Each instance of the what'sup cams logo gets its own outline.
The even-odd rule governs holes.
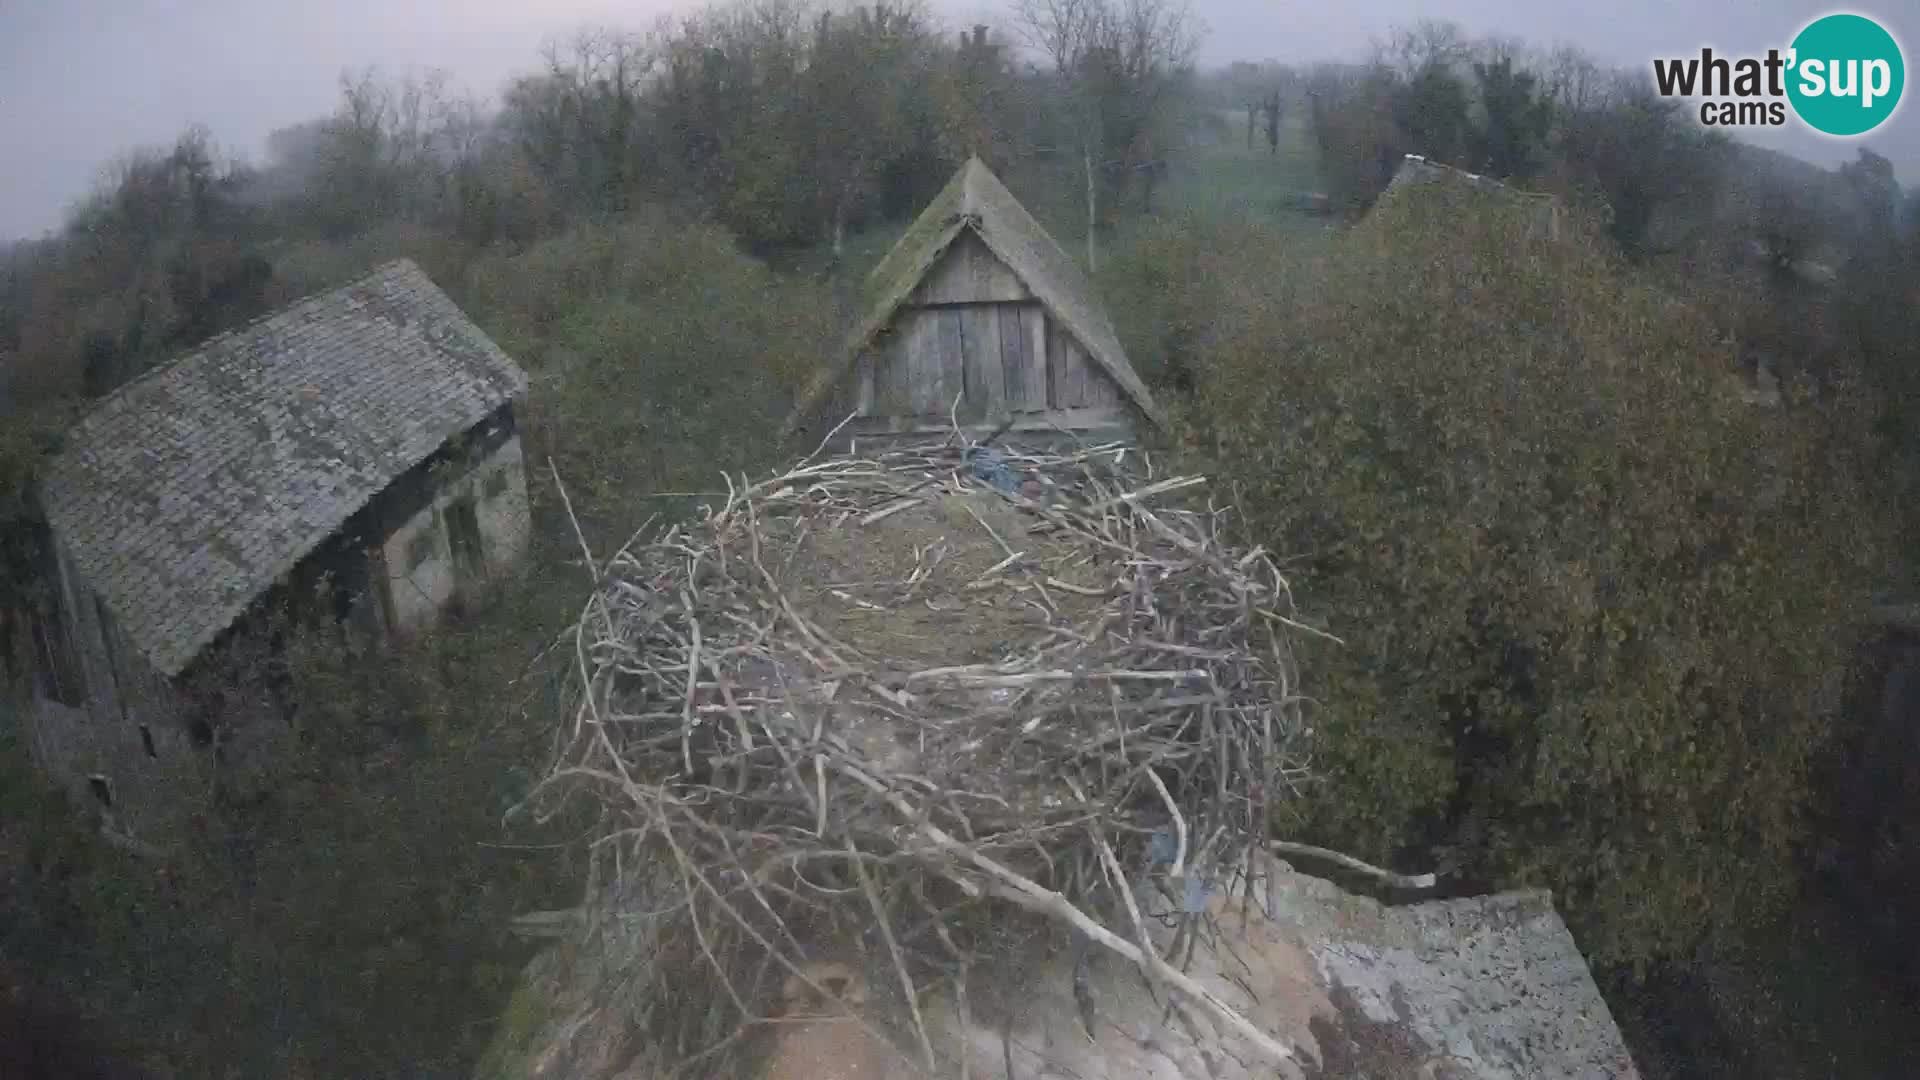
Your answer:
[[[1803,27],[1785,50],[1769,49],[1764,57],[1722,57],[1705,47],[1698,56],[1653,60],[1655,83],[1661,97],[1702,99],[1698,114],[1702,124],[1712,126],[1780,126],[1786,124],[1789,109],[1814,130],[1833,136],[1857,136],[1877,128],[1894,114],[1906,83],[1904,59],[1898,43],[1883,25],[1861,15],[1844,13],[1822,16]]]

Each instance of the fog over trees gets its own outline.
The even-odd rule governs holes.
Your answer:
[[[1220,44],[1250,17],[1177,0],[1022,0],[976,23],[918,4],[735,0],[701,11],[527,39],[509,81],[484,94],[448,71],[366,63],[338,72],[327,111],[274,129],[251,154],[208,125],[121,154],[50,232],[0,253],[0,637],[9,689],[25,700],[44,650],[20,615],[48,603],[35,477],[75,416],[212,337],[401,255],[412,259],[533,377],[524,416],[536,535],[526,580],[444,633],[378,658],[348,657],[317,636],[290,650],[306,718],[285,789],[257,805],[206,804],[207,843],[160,873],[105,846],[34,772],[18,725],[0,724],[0,976],[101,1027],[154,1070],[173,1075],[472,1075],[527,956],[507,920],[578,892],[578,834],[503,818],[538,770],[573,657],[554,647],[593,581],[580,547],[610,552],[650,518],[690,514],[730,477],[810,452],[770,434],[865,302],[866,273],[966,159],[984,160],[1091,277],[1134,364],[1174,417],[1149,448],[1208,480],[1248,542],[1284,557],[1299,602],[1343,640],[1302,657],[1314,710],[1316,775],[1274,830],[1473,889],[1551,887],[1649,1076],[1896,1075],[1918,1052],[1899,1020],[1920,996],[1920,954],[1900,905],[1920,880],[1909,824],[1920,805],[1920,757],[1910,738],[1914,573],[1904,549],[1920,462],[1920,219],[1907,126],[1817,164],[1704,129],[1635,67],[1557,36],[1484,36],[1469,22],[1395,20],[1325,56],[1273,37]],[[1410,154],[1476,179],[1462,192],[1394,185]],[[1528,214],[1550,204],[1557,238],[1541,241]]]

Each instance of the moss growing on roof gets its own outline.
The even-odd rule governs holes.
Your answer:
[[[855,349],[860,348],[878,327],[867,326],[877,311],[884,309],[888,315],[912,290],[945,251],[964,224],[968,170],[964,166],[949,181],[913,222],[869,275],[862,289],[860,300],[861,321],[849,345]]]
[[[872,272],[862,295],[862,313],[842,352],[831,359],[806,390],[789,424],[790,428],[842,378],[963,229],[971,229],[1047,308],[1048,312],[1076,338],[1100,368],[1122,388],[1128,398],[1154,423],[1164,423],[1164,416],[1130,364],[1110,322],[1080,268],[977,157],[968,159]]]

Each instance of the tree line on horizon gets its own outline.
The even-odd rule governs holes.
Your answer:
[[[1827,755],[1853,733],[1818,686],[1845,658],[1849,598],[1881,572],[1903,503],[1869,488],[1920,474],[1905,425],[1920,370],[1920,246],[1912,200],[1874,154],[1831,172],[1725,143],[1570,49],[1545,54],[1431,23],[1395,33],[1366,65],[1193,67],[1201,27],[1174,0],[1021,0],[1007,28],[944,29],[912,5],[827,10],[785,0],[751,0],[640,33],[595,31],[557,42],[491,106],[454,93],[442,77],[348,73],[334,112],[276,134],[260,166],[224,160],[205,130],[123,159],[55,237],[0,257],[0,356],[16,411],[0,420],[0,543],[68,409],[256,314],[399,253],[410,254],[544,383],[527,408],[530,460],[552,457],[590,538],[620,541],[660,504],[639,499],[761,464],[739,432],[778,409],[785,379],[834,340],[832,299],[815,264],[851,271],[861,242],[909,219],[969,153],[1105,238],[1095,269],[1132,357],[1180,414],[1176,435],[1207,448],[1256,541],[1299,557],[1302,593],[1354,644],[1312,657],[1326,781],[1284,826],[1383,860],[1431,860],[1494,882],[1552,885],[1600,968],[1686,969],[1709,943],[1774,931],[1797,902]],[[1561,195],[1600,222],[1566,250],[1534,251],[1477,201],[1383,209],[1321,246],[1271,223],[1176,212],[1127,232],[1110,228],[1150,173],[1192,131],[1277,157],[1284,118],[1305,128],[1328,195],[1360,218],[1409,151]],[[336,671],[315,696],[335,737],[376,719],[454,740],[473,726],[460,702],[518,695],[484,680],[518,668],[556,615],[492,614],[452,660],[423,651],[382,672]],[[421,860],[421,837],[360,778],[295,793],[314,807],[360,802],[345,819],[386,824],[334,837],[312,823],[274,857],[293,882],[323,838],[387,897],[481,890],[491,872],[446,852]],[[489,836],[503,749],[461,764],[424,749],[398,806],[458,808],[461,837]],[[1714,396],[1727,333],[1786,358],[1794,392],[1778,413],[1739,409]],[[570,596],[568,534],[526,607]],[[421,964],[397,963],[370,1001],[405,1002]],[[384,1029],[365,1052],[375,1066],[422,1036]],[[1836,251],[1838,282],[1820,287],[1795,271]],[[355,1022],[352,1003],[333,1003],[308,1036]],[[1888,858],[1874,882],[1918,881],[1914,866]],[[402,958],[435,931],[394,931]],[[444,963],[450,1001],[466,974]]]

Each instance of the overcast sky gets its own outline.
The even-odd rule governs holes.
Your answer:
[[[191,123],[205,123],[222,147],[258,160],[268,132],[331,109],[342,69],[372,64],[393,72],[439,67],[473,92],[493,96],[509,77],[536,65],[541,40],[591,22],[644,28],[657,16],[697,6],[668,0],[0,0],[0,241],[51,228],[114,156],[134,146],[166,143]],[[1289,62],[1360,57],[1379,34],[1422,17],[1452,18],[1476,34],[1499,33],[1541,43],[1568,41],[1605,60],[1642,66],[1655,56],[1684,55],[1710,43],[1721,51],[1754,51],[1785,44],[1794,30],[1830,6],[1798,0],[1370,0],[1192,0],[1210,29],[1204,60],[1273,59]],[[1907,185],[1920,185],[1920,90],[1909,90],[1898,115],[1865,141],[1896,162]],[[1920,0],[1874,0],[1852,9],[1878,18],[1901,38],[1910,70],[1920,61]],[[1852,158],[1854,144],[1797,130],[1769,132],[1767,142],[1826,165]],[[934,0],[935,9],[955,23],[996,22],[1007,0]]]

